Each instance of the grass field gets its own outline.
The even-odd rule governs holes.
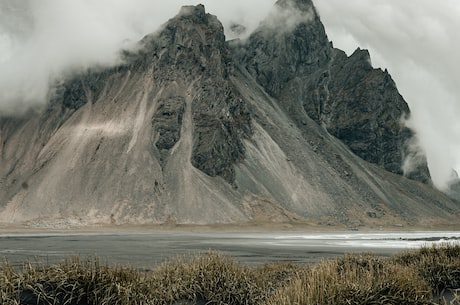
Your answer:
[[[0,267],[0,304],[25,304],[29,305],[62,304],[72,305],[105,304],[170,304],[175,305],[198,304],[264,304],[271,305],[374,304],[460,304],[460,245],[447,244],[436,247],[426,247],[385,258],[367,254],[347,255],[315,264],[301,264],[275,263],[257,267],[249,267],[217,252],[211,252],[189,257],[175,258],[151,270],[142,270],[128,267],[107,265],[94,258],[83,259],[76,257],[68,258],[60,264],[48,265],[37,263],[26,263],[20,268],[14,267],[5,260]]]

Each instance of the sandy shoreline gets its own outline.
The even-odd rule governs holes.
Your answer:
[[[288,223],[257,223],[223,224],[194,225],[184,224],[135,225],[131,224],[115,225],[99,224],[101,225],[73,226],[16,224],[6,223],[0,223],[0,234],[53,233],[117,233],[124,232],[128,233],[149,232],[162,232],[160,233],[173,232],[177,233],[184,232],[204,233],[215,232],[222,232],[236,233],[240,232],[251,233],[290,232],[395,232],[452,231],[460,231],[460,224],[446,224],[425,226],[395,225],[373,227],[363,226],[351,228],[344,225],[319,225]]]
[[[179,225],[139,226],[128,225],[118,226],[93,226],[65,228],[33,228],[24,226],[0,224],[0,257],[5,257],[8,261],[16,263],[37,259],[49,263],[59,262],[67,256],[92,257],[96,256],[115,264],[134,265],[141,268],[154,266],[174,257],[202,253],[212,250],[221,252],[247,264],[254,265],[280,261],[312,263],[350,253],[374,253],[378,255],[389,256],[408,249],[451,240],[458,243],[460,239],[460,230],[451,226],[425,227],[398,227],[374,228],[362,227],[359,231],[340,226],[314,226],[286,224],[271,224],[210,225],[202,226]]]

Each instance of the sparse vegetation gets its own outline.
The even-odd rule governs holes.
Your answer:
[[[441,296],[449,294],[451,299],[455,299],[456,303],[451,304],[460,304],[460,246],[447,243],[440,246],[424,247],[417,251],[411,251],[397,256],[393,258],[395,263],[408,267],[415,270],[431,288],[435,295]]]
[[[307,271],[295,277],[282,289],[278,290],[268,302],[268,304],[278,305],[291,304],[389,304],[431,304],[431,292],[426,282],[422,280],[414,270],[404,266],[393,264],[390,260],[370,255],[347,255],[347,256],[333,260],[323,262],[312,267]]]
[[[110,304],[171,304],[175,305],[198,304],[259,304],[276,305],[362,304],[460,304],[458,292],[460,285],[460,246],[446,244],[442,246],[426,247],[389,258],[384,258],[368,254],[348,255],[313,265],[303,264],[273,263],[258,267],[249,267],[217,252],[211,252],[191,257],[176,258],[148,271],[128,267],[112,266],[102,263],[96,258],[82,260],[77,257],[69,258],[56,265],[25,263],[20,269],[4,261],[0,268],[0,304],[12,305],[16,304],[39,305],[64,304],[69,305]]]

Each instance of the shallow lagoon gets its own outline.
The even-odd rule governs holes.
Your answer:
[[[365,252],[388,256],[395,254],[404,250],[429,245],[444,243],[460,243],[460,232],[378,232],[366,233],[356,232],[328,233],[277,232],[267,233],[212,233],[161,232],[157,233],[58,233],[54,234],[40,233],[14,234],[0,234],[0,257],[4,257],[13,264],[20,264],[25,261],[39,261],[47,263],[57,263],[67,256],[76,255],[83,257],[97,256],[111,264],[120,264],[148,268],[177,256],[200,253],[210,250],[217,250],[233,257],[241,262],[251,264],[260,264],[277,261],[304,262],[313,263],[325,259],[349,253]]]

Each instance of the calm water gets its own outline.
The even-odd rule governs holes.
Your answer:
[[[176,256],[193,254],[213,250],[218,250],[235,258],[243,263],[256,264],[277,261],[308,262],[315,262],[347,253],[358,252],[369,252],[381,255],[391,255],[407,249],[444,242],[460,243],[460,232],[427,232],[393,233],[295,233],[144,233],[90,234],[86,233],[78,234],[0,234],[0,257],[4,257],[13,264],[19,264],[25,261],[41,261],[47,263],[53,263],[61,261],[65,256],[78,255],[82,257],[97,256],[112,264],[127,264],[137,267],[150,267]]]

